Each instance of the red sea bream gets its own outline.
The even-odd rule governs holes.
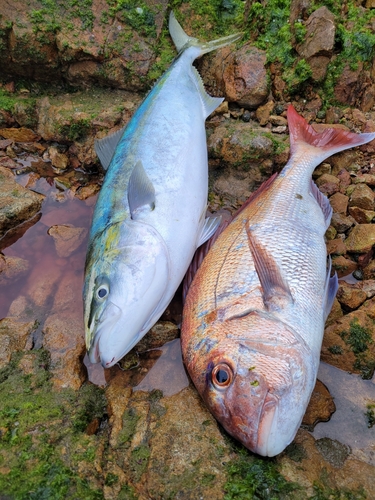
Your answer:
[[[94,212],[86,260],[84,292],[84,315],[87,348],[91,362],[101,362],[104,367],[110,367],[121,359],[147,332],[159,318],[172,298],[183,277],[197,247],[213,234],[220,218],[205,219],[208,185],[208,170],[205,119],[224,99],[210,97],[205,91],[200,76],[192,64],[198,56],[237,40],[238,34],[207,43],[201,43],[185,34],[172,12],[169,23],[170,32],[179,54],[139,107],[126,128],[96,143],[96,150],[104,168],[108,169]]]
[[[324,234],[330,222],[332,211],[328,200],[317,188],[311,179],[314,168],[331,154],[374,140],[375,134],[356,134],[340,129],[329,128],[319,135],[290,105],[288,112],[291,149],[290,159],[279,175],[274,176],[254,194],[218,238],[204,259],[190,287],[184,307],[181,337],[184,361],[195,385],[210,410],[227,431],[252,451],[265,456],[273,456],[283,451],[293,439],[300,425],[316,381],[325,321],[330,311],[337,289],[337,275],[330,277],[331,265],[326,253]]]

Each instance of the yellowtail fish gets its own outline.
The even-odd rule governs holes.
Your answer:
[[[182,279],[197,247],[209,238],[217,228],[219,218],[205,218],[208,186],[208,168],[205,125],[205,119],[224,99],[209,96],[205,91],[201,78],[192,63],[200,55],[235,41],[241,35],[234,35],[204,44],[187,35],[171,13],[169,21],[169,30],[179,54],[170,67],[160,79],[137,110],[126,128],[96,143],[96,150],[103,166],[107,171],[94,212],[86,260],[83,296],[87,348],[91,362],[101,362],[104,367],[110,367],[121,359],[147,332],[159,318],[172,298]]]
[[[293,439],[299,427],[309,401],[316,380],[325,321],[330,311],[338,286],[337,276],[330,277],[331,263],[327,258],[324,234],[330,222],[332,210],[328,200],[310,179],[316,166],[332,154],[374,140],[375,133],[356,134],[340,129],[329,128],[318,134],[290,105],[287,112],[290,135],[291,153],[289,161],[278,176],[274,176],[253,195],[213,244],[198,270],[188,292],[184,308],[181,338],[184,361],[195,385],[210,410],[227,431],[252,451],[265,456],[273,456],[282,452]]]

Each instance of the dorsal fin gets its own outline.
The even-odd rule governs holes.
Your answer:
[[[255,200],[271,186],[277,177],[279,173],[274,173],[271,177],[262,183],[257,190],[252,193],[249,197],[243,204],[234,214],[233,218],[240,214],[243,210],[249,206],[249,204]]]
[[[117,146],[124,132],[125,126],[116,132],[105,137],[106,138],[100,139],[95,141],[94,146],[96,153],[98,156],[104,170],[107,170],[109,165],[111,161]]]

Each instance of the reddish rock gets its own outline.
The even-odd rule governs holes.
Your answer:
[[[302,58],[306,59],[310,66],[312,71],[312,76],[315,80],[319,80],[325,77],[326,71],[334,45],[335,32],[334,15],[325,7],[320,7],[311,14],[305,24],[307,30],[304,42],[296,47],[297,51]]]
[[[357,256],[357,260],[359,267],[366,267],[369,263],[373,256],[373,248],[372,248],[367,251],[367,252]]]
[[[341,103],[347,105],[354,105],[358,96],[358,91],[361,85],[360,79],[360,75],[363,69],[363,64],[361,61],[357,61],[356,69],[350,69],[349,63],[344,69],[338,80],[334,89],[334,95],[336,100]]]
[[[348,186],[350,186],[351,182],[351,177],[349,173],[346,169],[342,169],[338,171],[337,176],[340,182],[340,191],[341,193],[345,193]]]
[[[241,106],[247,109],[255,109],[265,101],[269,94],[267,76],[265,65],[266,63],[266,53],[246,43],[241,49],[234,51],[232,47],[227,47],[217,52],[213,59],[212,68],[209,69],[209,73],[213,76],[213,80],[217,82],[218,88],[224,92],[226,99],[230,102],[236,102]]]
[[[369,224],[360,224],[352,228],[345,242],[346,247],[348,252],[359,253],[367,253],[372,247],[375,243],[375,225]]]
[[[339,213],[345,215],[346,215],[348,204],[348,200],[349,200],[348,196],[347,196],[339,192],[332,195],[329,200],[333,210],[335,213]]]

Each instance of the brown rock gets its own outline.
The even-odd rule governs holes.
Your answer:
[[[340,120],[343,116],[343,112],[341,108],[335,107],[331,107],[327,109],[326,114],[326,123],[329,124],[336,124],[340,122]]]
[[[328,183],[339,184],[339,179],[336,177],[330,174],[327,173],[322,175],[315,180],[315,182],[317,185],[319,187],[324,184]]]
[[[0,284],[4,284],[8,282],[13,283],[26,274],[29,268],[29,262],[26,260],[18,257],[12,256],[2,256],[0,253]]]
[[[356,177],[354,181],[354,183],[356,183],[363,182],[369,186],[375,186],[375,175],[373,174],[361,174],[361,175]]]
[[[358,97],[358,87],[360,84],[360,75],[363,69],[363,63],[359,61],[355,70],[350,69],[349,63],[344,69],[343,72],[339,78],[337,83],[334,89],[334,95],[336,100],[341,103],[347,105],[354,105],[356,100]]]
[[[307,30],[305,40],[304,42],[296,47],[297,51],[302,58],[308,59],[314,56],[331,56],[334,45],[335,32],[334,15],[325,7],[320,7],[311,14],[305,25]]]
[[[346,252],[346,247],[342,239],[338,238],[333,240],[327,241],[326,247],[327,245],[327,254],[330,255],[344,255]]]
[[[321,422],[325,422],[329,420],[331,416],[336,410],[336,408],[333,399],[325,385],[321,381],[317,380],[309,403],[302,421],[302,426],[306,428],[310,431],[312,431],[317,423]]]
[[[322,80],[326,77],[328,66],[330,62],[331,58],[326,56],[313,56],[307,60],[311,70],[311,76],[313,80],[318,81]]]
[[[65,225],[55,225],[48,230],[48,234],[53,237],[55,243],[57,255],[60,257],[68,257],[82,244],[86,237],[87,233],[87,229]]]
[[[267,103],[263,105],[258,107],[256,110],[256,117],[262,127],[268,123],[271,114],[274,108],[275,104],[273,101],[268,101]]]
[[[374,107],[375,103],[375,86],[374,84],[369,86],[364,90],[360,105],[362,111],[365,112],[369,112]]]
[[[332,226],[330,225],[327,229],[325,235],[326,240],[333,240],[335,239],[337,234],[337,230]]]
[[[353,206],[361,208],[365,210],[374,210],[375,194],[370,187],[365,184],[356,184],[349,200],[349,206]]]
[[[27,128],[22,127],[18,128],[14,128],[0,129],[0,135],[6,139],[11,139],[16,142],[32,142],[38,140],[39,136],[34,132]]]
[[[349,209],[349,213],[356,221],[357,222],[361,224],[367,224],[371,222],[374,219],[375,215],[375,211],[367,210],[364,209],[359,207],[353,206],[352,205]]]
[[[1,186],[0,193],[0,238],[8,230],[27,220],[32,218],[40,209],[43,201],[45,197],[29,190],[20,185],[14,181],[13,174],[6,168],[0,167],[0,182]]]
[[[355,271],[358,267],[357,263],[353,261],[342,256],[337,256],[339,257],[333,257],[332,261],[332,265],[333,269],[337,272],[339,278],[347,275],[350,274]]]
[[[69,159],[67,155],[63,153],[60,153],[56,147],[52,146],[48,149],[48,153],[51,160],[52,165],[58,169],[60,170],[64,170],[68,167],[69,163]]]
[[[20,165],[17,163],[11,158],[7,156],[3,156],[5,157],[0,158],[0,166],[6,168],[14,169],[19,168]]]
[[[346,215],[348,204],[348,200],[349,200],[348,196],[347,196],[339,192],[332,195],[329,200],[331,205],[334,212]]]
[[[375,298],[371,298],[365,302],[364,303],[360,308],[360,310],[365,312],[374,322],[375,320]]]
[[[330,312],[327,318],[326,322],[326,326],[328,326],[336,321],[343,316],[343,312],[340,305],[339,301],[335,298]]]
[[[230,102],[236,102],[242,107],[249,109],[255,109],[265,101],[269,93],[266,69],[266,53],[246,43],[242,48],[236,51],[228,47],[218,51],[214,58],[212,71],[218,84],[220,89],[223,89],[227,100]]]
[[[334,323],[328,326],[325,330],[321,354],[321,360],[346,371],[365,374],[366,378],[371,377],[375,364],[375,331],[373,327],[373,321],[361,308],[345,315]]]
[[[363,270],[363,279],[366,280],[371,279],[375,279],[375,260],[372,260]]]
[[[345,193],[346,189],[351,183],[351,177],[349,173],[346,169],[342,169],[338,171],[337,176],[340,182],[340,192]]]
[[[316,179],[324,174],[331,174],[331,165],[328,163],[324,162],[319,165],[316,168],[313,173],[313,179]]]
[[[361,253],[365,253],[369,251],[375,243],[375,225],[369,224],[361,224],[353,227],[345,241],[345,244],[348,252]]]
[[[336,229],[338,233],[342,233],[346,232],[349,228],[353,226],[354,222],[354,219],[350,216],[346,216],[341,213],[333,213],[331,221],[331,225]]]
[[[53,376],[52,381],[56,389],[65,388],[79,389],[85,379],[85,371],[82,361],[85,351],[84,330],[81,313],[76,313],[66,312],[66,314],[56,313],[51,315],[47,318],[43,327],[44,338],[43,345],[50,353],[51,362],[50,367]]]
[[[337,294],[337,298],[341,305],[346,307],[351,310],[357,309],[361,305],[362,305],[367,298],[367,294],[361,289],[361,285],[355,285],[349,284],[345,282],[340,281],[338,290]]]
[[[5,318],[0,320],[0,341],[1,345],[0,354],[0,369],[5,367],[11,359],[12,354],[16,351],[24,350],[29,336],[35,330],[36,326],[34,321],[28,322],[20,322],[13,318]]]

